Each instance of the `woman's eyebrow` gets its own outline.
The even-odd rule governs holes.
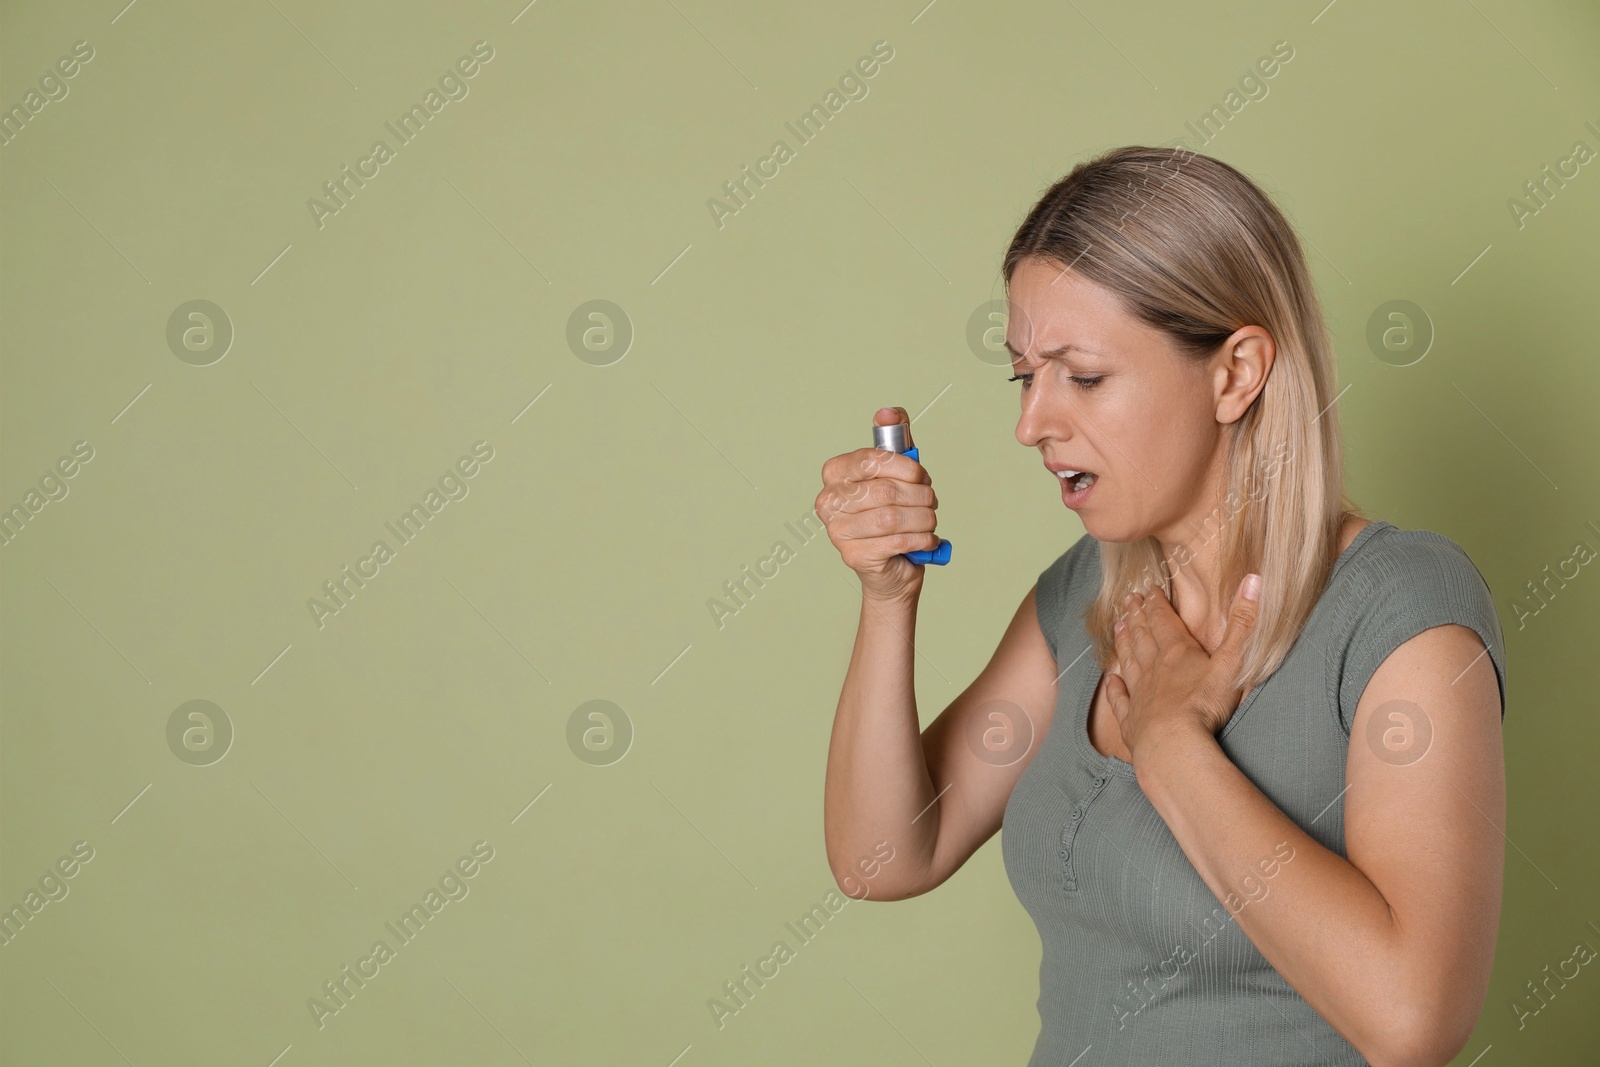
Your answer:
[[[1075,351],[1097,357],[1102,354],[1079,344],[1067,343],[1037,354],[1038,358],[1042,360],[1058,357],[1071,351]],[[1005,346],[1015,362],[1023,358],[1023,354],[1018,352],[1007,340]]]

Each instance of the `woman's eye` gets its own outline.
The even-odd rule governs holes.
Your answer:
[[[1096,377],[1069,376],[1068,380],[1072,382],[1080,388],[1086,391],[1095,387],[1104,379],[1104,375]],[[1030,387],[1034,376],[1032,373],[1012,376],[1006,381],[1022,381],[1024,390]]]

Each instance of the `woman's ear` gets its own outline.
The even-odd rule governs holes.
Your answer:
[[[1271,335],[1263,328],[1252,325],[1240,328],[1223,343],[1217,358],[1217,375],[1216,418],[1219,423],[1230,424],[1241,418],[1264,387],[1275,358],[1275,346]]]

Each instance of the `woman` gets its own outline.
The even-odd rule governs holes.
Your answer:
[[[918,462],[866,448],[829,459],[816,505],[834,544],[862,582],[863,608],[830,742],[824,807],[829,861],[842,888],[859,887],[853,865],[886,840],[896,859],[873,872],[872,897],[901,900],[940,886],[1001,826],[1005,871],[1042,937],[1040,1033],[1029,1065],[1444,1065],[1467,1044],[1486,995],[1497,932],[1503,860],[1503,638],[1486,583],[1463,551],[1445,536],[1362,518],[1343,495],[1332,347],[1297,238],[1268,196],[1230,165],[1179,149],[1120,147],[1073,169],[1031,209],[1003,260],[1010,312],[1006,339],[1022,398],[1017,441],[1036,450],[1087,533],[1038,575],[982,673],[920,736],[913,681],[915,611],[925,571],[901,554],[935,546],[936,492]],[[877,423],[910,422],[897,407],[878,411]]]

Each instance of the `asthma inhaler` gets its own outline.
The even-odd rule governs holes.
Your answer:
[[[906,448],[906,426],[903,422],[887,426],[873,425],[874,448],[895,452],[920,462],[918,448]],[[952,546],[949,540],[941,538],[935,550],[916,550],[903,554],[913,564],[923,565],[931,563],[935,565],[946,565],[951,557]]]

